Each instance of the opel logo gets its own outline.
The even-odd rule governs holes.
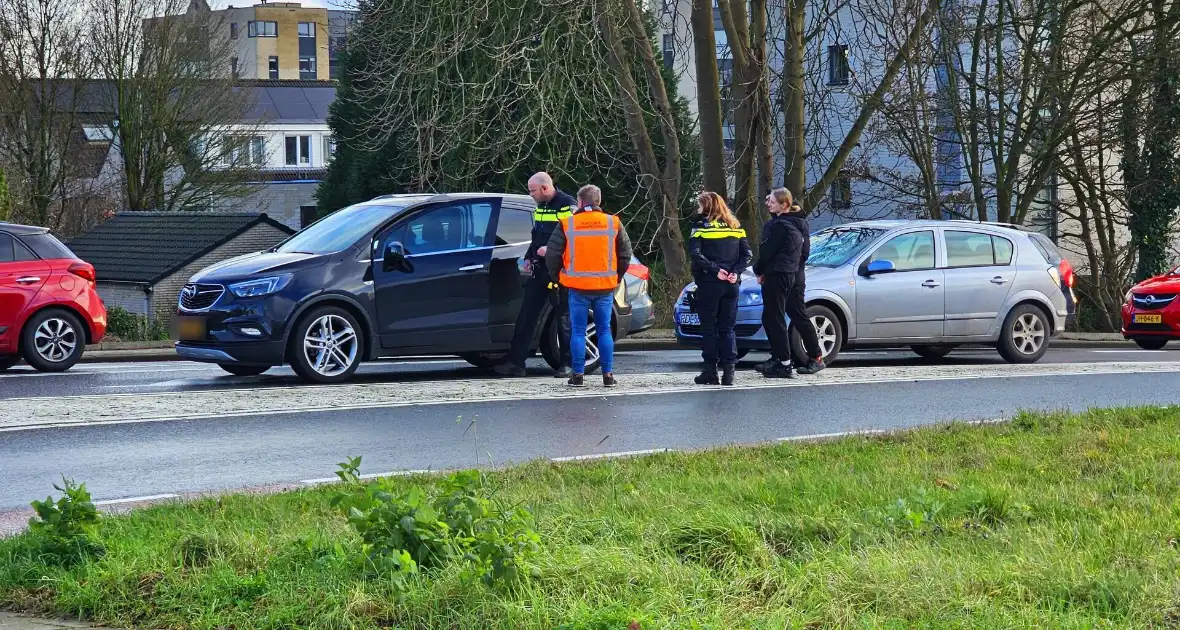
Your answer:
[[[1148,295],[1143,298],[1143,302],[1147,304],[1151,304],[1155,302],[1155,298],[1151,295]]]

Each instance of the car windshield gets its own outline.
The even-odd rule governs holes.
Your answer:
[[[274,251],[284,253],[330,254],[341,251],[353,245],[373,229],[405,209],[403,205],[355,205],[344,208],[329,215],[294,235],[276,247]]]
[[[811,236],[811,248],[807,263],[808,266],[837,267],[844,264],[861,252],[879,237],[884,231],[876,228],[850,227],[848,228],[834,228],[821,231]]]

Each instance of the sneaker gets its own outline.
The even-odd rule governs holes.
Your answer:
[[[826,367],[822,359],[813,359],[796,371],[800,374],[809,375],[815,374],[825,369]]]
[[[780,365],[782,363],[776,359],[772,358],[768,360],[754,365],[754,370],[759,373],[764,373],[776,365]]]
[[[493,367],[493,371],[497,374],[502,376],[519,378],[527,375],[526,369],[511,363],[502,363]]]
[[[781,363],[777,363],[776,365],[763,372],[764,377],[768,378],[783,379],[794,379],[794,371],[791,365],[785,365]]]
[[[563,378],[567,379],[573,375],[572,368],[567,366],[559,369],[554,373],[554,378]]]
[[[567,380],[567,385],[571,387],[585,387],[584,379],[584,375],[578,374],[574,374]]]
[[[723,371],[721,379],[721,385],[726,386],[733,386],[735,383],[735,366],[731,365],[723,366]]]
[[[611,388],[617,386],[617,381],[612,373],[605,373],[603,376],[603,381],[604,387]]]
[[[706,367],[700,374],[694,378],[694,383],[701,385],[718,385],[719,381],[716,368]]]

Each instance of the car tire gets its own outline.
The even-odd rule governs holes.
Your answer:
[[[320,384],[342,382],[349,379],[357,369],[364,355],[364,342],[363,331],[354,317],[344,309],[333,306],[312,307],[291,330],[287,351],[288,361],[297,375],[305,381]],[[322,354],[318,349],[330,332],[336,343],[334,354],[332,345],[327,346],[326,353]]]
[[[1038,307],[1028,304],[1022,304],[1013,309],[1005,319],[997,347],[1000,355],[1009,363],[1025,364],[1034,363],[1040,360],[1048,349],[1050,330],[1045,313]]]
[[[78,316],[71,312],[59,309],[48,309],[38,313],[28,320],[22,330],[19,344],[22,356],[27,363],[38,371],[47,372],[60,372],[68,370],[80,360],[84,352],[86,341],[86,330],[83,323]]]
[[[476,368],[489,369],[501,363],[507,357],[507,353],[466,353],[458,356]]]
[[[817,330],[825,365],[830,365],[835,362],[842,348],[843,338],[843,332],[840,320],[831,309],[820,305],[812,305],[807,308],[807,312]],[[789,326],[790,345],[793,363],[797,366],[804,366],[809,359],[803,345],[802,339],[793,326]]]
[[[540,352],[549,367],[555,371],[561,369],[561,356],[556,316],[551,314],[547,321],[540,342]],[[601,359],[597,357],[592,359],[588,359],[585,366],[585,374],[591,374],[597,371],[601,365]],[[598,335],[592,334],[591,339],[596,344]]]
[[[0,357],[0,372],[4,371],[13,367],[19,363],[22,357],[18,354],[16,355],[12,355]]]
[[[1165,338],[1155,337],[1140,337],[1133,340],[1141,348],[1147,350],[1161,350],[1166,346],[1169,340]]]
[[[912,345],[911,350],[921,358],[929,360],[941,360],[950,354],[956,347],[952,345]]]
[[[269,370],[271,366],[259,365],[222,364],[221,364],[218,364],[221,369],[234,376],[256,376],[264,373]]]

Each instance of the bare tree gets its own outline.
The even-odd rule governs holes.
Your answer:
[[[694,48],[694,59],[696,72],[697,100],[702,156],[702,168],[705,188],[727,198],[727,169],[724,146],[720,75],[717,61],[715,29],[711,0],[692,0],[691,21],[691,32]]]
[[[7,169],[14,217],[40,225],[51,225],[54,207],[71,194],[68,187],[72,137],[80,131],[77,124],[77,102],[80,97],[79,84],[91,68],[84,47],[85,18],[72,4],[55,0],[0,0],[0,165]]]
[[[188,3],[183,0],[89,0],[92,23],[91,39],[99,71],[110,87],[105,93],[117,117],[112,126],[123,169],[126,203],[131,210],[194,208],[211,207],[226,198],[245,196],[253,190],[248,173],[255,168],[256,155],[241,148],[257,131],[243,119],[253,105],[251,92],[236,85],[231,73],[231,49],[227,25],[212,11],[196,10],[184,13]]]

